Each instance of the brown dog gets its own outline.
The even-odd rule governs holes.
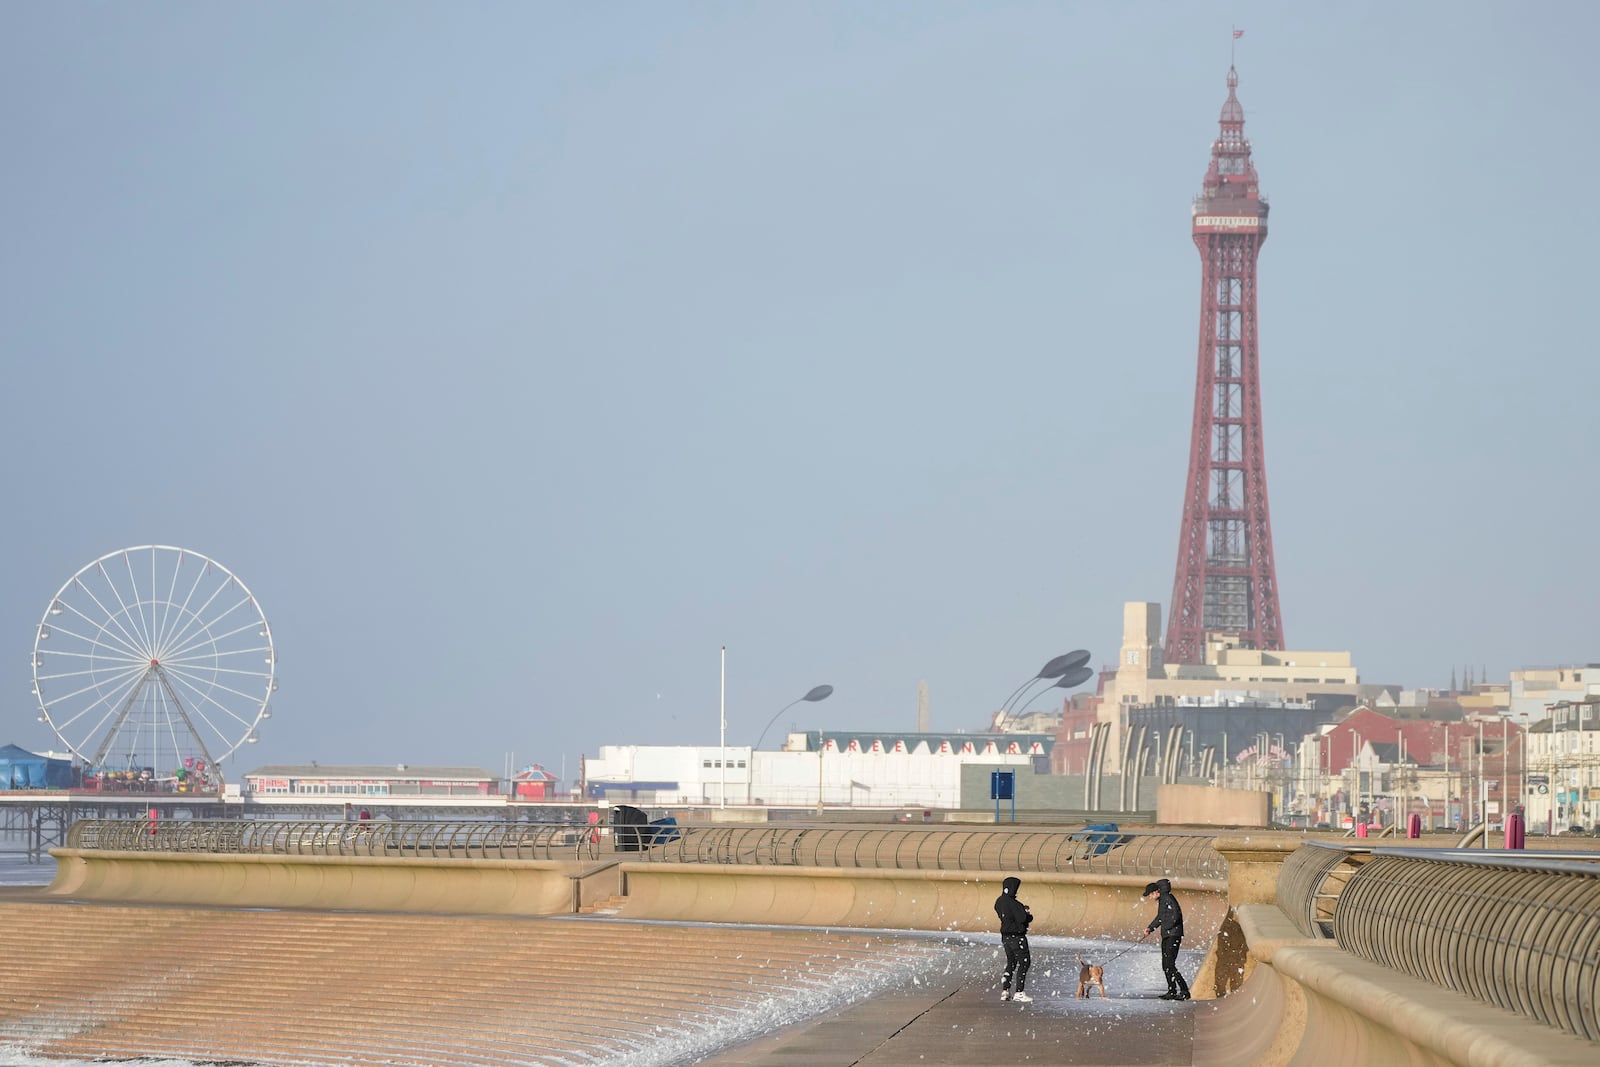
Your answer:
[[[1085,963],[1080,956],[1078,960],[1080,967],[1077,994],[1077,998],[1082,999],[1092,992],[1093,986],[1098,986],[1104,1000],[1107,995],[1103,979],[1103,967]]]

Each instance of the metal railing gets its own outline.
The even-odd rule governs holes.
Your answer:
[[[79,820],[67,831],[65,847],[90,850],[324,856],[402,856],[544,860],[576,859],[576,848],[592,828],[570,824],[445,821],[406,822],[386,820],[335,822],[280,820],[174,820],[151,823],[142,819]]]
[[[656,862],[695,862],[861,869],[1014,871],[1021,872],[1122,874],[1141,877],[1182,876],[1225,880],[1227,861],[1212,848],[1213,835],[1127,831],[1107,832],[1068,828],[920,827],[811,827],[762,825],[744,826],[679,827],[679,837],[650,847],[641,858]]]
[[[625,861],[867,869],[958,870],[1129,875],[1142,878],[1187,877],[1226,881],[1227,861],[1212,848],[1213,834],[1134,830],[1104,831],[1072,828],[922,827],[819,827],[790,824],[597,826],[472,821],[406,822],[395,821],[337,822],[257,820],[175,820],[153,824],[141,819],[77,821],[67,833],[66,848],[185,853],[561,860],[613,858]]]
[[[1335,905],[1340,893],[1352,874],[1371,854],[1371,847],[1307,841],[1285,859],[1279,874],[1276,893],[1278,905],[1303,936],[1311,938],[1332,938]]]
[[[1516,856],[1503,853],[1453,852],[1444,850],[1374,849],[1370,860],[1353,874],[1339,896],[1333,924],[1340,947],[1362,958],[1590,1040],[1600,1040],[1600,860]]]

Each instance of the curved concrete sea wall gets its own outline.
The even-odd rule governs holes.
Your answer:
[[[1197,1019],[1194,1063],[1209,1065],[1371,1064],[1586,1065],[1600,1062],[1600,1042],[1585,1039],[1600,989],[1600,966],[1591,947],[1600,924],[1600,866],[1590,853],[1490,853],[1403,842],[1382,847],[1277,833],[1218,838],[1216,846],[1229,860],[1231,909],[1200,977],[1223,997]]]
[[[1405,1064],[1421,1067],[1468,1065],[1475,1067],[1586,1067],[1600,1061],[1600,1046],[1352,956],[1331,940],[1305,938],[1276,906],[1258,904],[1239,907],[1237,914],[1255,965],[1239,991],[1217,1002],[1210,1015],[1197,1017],[1194,1063],[1203,1067],[1280,1067],[1327,1064]]]
[[[557,861],[171,853],[60,849],[52,895],[82,900],[125,903],[474,914],[554,915],[571,913],[605,900],[608,912],[633,919],[979,932],[995,930],[993,903],[1008,872],[767,867],[681,863],[607,863],[588,866]],[[1034,910],[1034,933],[1132,939],[1142,933],[1151,908],[1140,900],[1144,876],[1023,873],[1022,899]],[[1178,877],[1173,885],[1183,892],[1190,943],[1212,939],[1228,910],[1222,882]]]
[[[748,868],[686,864],[623,864],[626,898],[616,904],[617,913],[629,918],[980,932],[993,932],[997,927],[993,906],[1004,878],[1015,872],[909,871],[799,868]],[[1152,910],[1139,896],[1148,879],[1123,875],[1022,873],[1021,899],[1032,909],[1034,934],[1132,939],[1141,936]],[[1221,882],[1199,879],[1172,879],[1183,897],[1188,935],[1196,944],[1213,938],[1228,909]]]
[[[54,849],[59,872],[47,891],[53,895],[102,902],[212,906],[525,915],[553,915],[577,911],[576,864],[553,861],[201,854]]]

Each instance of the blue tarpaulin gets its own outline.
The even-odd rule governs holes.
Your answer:
[[[66,760],[54,759],[31,752],[13,744],[0,747],[0,789],[23,789],[68,788],[72,783],[72,765]]]
[[[1129,835],[1120,834],[1118,825],[1113,823],[1086,824],[1084,830],[1071,835],[1072,840],[1086,842],[1088,856],[1100,855],[1130,840]]]

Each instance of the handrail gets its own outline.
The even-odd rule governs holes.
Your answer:
[[[1592,1041],[1600,1039],[1600,1007],[1596,996],[1600,975],[1600,859],[1550,858],[1479,852],[1375,848],[1369,861],[1353,874],[1340,895],[1333,922],[1340,947],[1360,957]]]
[[[1212,833],[1152,832],[1141,828],[1109,832],[1070,827],[814,826],[795,824],[679,824],[671,826],[601,827],[563,823],[476,821],[407,822],[386,820],[347,822],[264,820],[176,820],[112,819],[75,822],[66,834],[66,847],[87,850],[245,854],[537,860],[593,860],[603,854],[634,862],[911,870],[975,870],[1227,879],[1227,861],[1212,848]]]
[[[1307,840],[1284,860],[1277,882],[1277,900],[1279,907],[1305,938],[1332,938],[1334,905],[1353,868],[1360,865],[1371,853],[1371,847]]]

